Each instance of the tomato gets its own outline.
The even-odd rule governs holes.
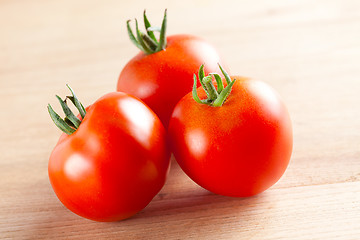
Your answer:
[[[213,46],[201,38],[187,34],[170,36],[165,39],[166,19],[166,11],[165,13],[162,30],[159,42],[154,36],[152,39],[153,33],[149,31],[149,36],[139,32],[137,39],[133,36],[129,24],[128,29],[130,37],[133,41],[142,51],[139,53],[126,64],[120,74],[117,85],[117,91],[123,91],[142,99],[159,117],[166,128],[167,126],[173,109],[178,101],[191,90],[192,84],[192,74],[197,71],[199,65],[206,63],[205,73],[210,73],[217,70],[217,63],[221,61],[219,54]],[[153,41],[153,51],[140,36],[141,36],[149,41]],[[149,27],[151,24],[146,24],[148,21],[144,13],[145,26]],[[143,45],[139,44],[139,39],[142,41]]]
[[[292,153],[292,127],[290,117],[285,105],[277,93],[269,86],[263,82],[236,76],[232,77],[233,81],[227,75],[227,90],[232,91],[223,94],[218,91],[212,99],[200,100],[211,94],[207,94],[203,88],[198,88],[194,85],[193,95],[190,93],[183,97],[176,106],[172,115],[168,131],[174,156],[181,167],[190,178],[198,184],[208,190],[215,193],[228,196],[241,197],[251,196],[262,192],[277,182],[283,174],[287,167]],[[207,77],[202,80],[209,93],[211,85],[216,90],[213,81]],[[214,106],[218,95],[224,98]],[[222,80],[217,75],[217,86]]]
[[[152,110],[135,97],[122,93],[117,92],[106,94],[89,107],[77,130],[68,128],[70,135],[63,133],[51,154],[48,166],[48,172],[51,184],[59,200],[69,209],[80,216],[97,221],[116,221],[130,217],[144,208],[160,190],[165,182],[169,166],[169,159],[170,155],[166,143],[164,127]],[[55,122],[59,120],[56,116],[49,105],[49,110]]]

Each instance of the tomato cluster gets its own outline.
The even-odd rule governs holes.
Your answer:
[[[290,117],[283,102],[273,89],[263,82],[236,76],[229,76],[226,69],[221,68],[221,59],[214,47],[199,37],[188,35],[177,35],[166,37],[167,17],[165,13],[161,28],[152,27],[144,12],[144,22],[146,33],[140,32],[137,21],[135,35],[127,21],[129,39],[142,51],[128,62],[121,72],[117,84],[117,92],[108,93],[85,109],[70,87],[71,95],[63,99],[57,96],[65,115],[62,119],[48,104],[48,110],[53,121],[63,132],[50,157],[48,167],[49,179],[56,194],[62,203],[69,209],[80,216],[97,221],[116,221],[128,218],[145,208],[164,185],[168,174],[170,153],[172,152],[180,166],[193,181],[212,192],[226,196],[243,197],[255,195],[267,189],[278,181],[286,169],[292,153],[292,130]],[[76,116],[68,105],[70,101],[80,113]],[[154,37],[158,30],[159,38]]]

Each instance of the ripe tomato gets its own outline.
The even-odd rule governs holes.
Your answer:
[[[60,200],[68,209],[83,217],[98,221],[116,221],[130,217],[144,208],[160,190],[164,184],[168,172],[170,155],[166,145],[164,128],[157,116],[149,108],[136,98],[124,93],[115,92],[103,96],[90,106],[78,129],[69,135],[63,134],[51,154],[48,167],[48,172],[52,187]],[[49,109],[49,113],[53,113],[53,109]],[[55,115],[55,121],[59,120]]]
[[[227,83],[232,85],[231,93],[215,93],[215,99],[210,97],[206,100],[198,100],[207,96],[203,88],[194,88],[193,97],[190,93],[183,97],[176,106],[172,115],[168,131],[174,156],[181,167],[189,177],[202,187],[217,194],[240,197],[251,196],[262,192],[277,182],[287,168],[292,150],[292,130],[291,121],[287,109],[279,96],[273,89],[263,82],[248,79],[241,77],[231,77],[237,80],[232,82],[228,76]],[[227,100],[221,102],[220,106],[213,106],[216,101],[217,94]],[[209,83],[215,88],[211,80],[207,77],[208,85],[204,84],[209,93]],[[197,99],[196,90],[200,94]]]
[[[139,32],[138,27],[136,32],[139,33],[136,39],[132,33],[128,22],[128,29],[130,38],[142,51],[129,61],[123,69],[119,77],[117,85],[117,91],[123,91],[142,99],[159,117],[166,128],[167,126],[173,109],[178,101],[191,90],[192,84],[192,75],[202,63],[206,63],[205,73],[210,73],[217,70],[217,63],[221,62],[220,57],[215,48],[210,44],[204,40],[198,37],[189,35],[175,35],[165,38],[166,20],[166,11],[165,13],[159,41],[154,37],[151,31],[147,35]],[[151,29],[146,17],[144,12],[145,25],[147,29]]]

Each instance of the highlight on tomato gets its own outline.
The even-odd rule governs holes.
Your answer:
[[[222,61],[217,51],[213,46],[203,39],[199,37],[187,34],[174,35],[166,37],[167,23],[167,12],[165,11],[161,27],[162,28],[154,27],[149,23],[145,10],[143,16],[146,33],[139,31],[138,23],[135,18],[135,35],[130,26],[130,20],[127,21],[127,28],[129,37],[136,47],[140,48],[140,52],[127,63],[119,75],[117,86],[117,91],[121,91],[126,92],[143,100],[159,117],[166,128],[168,124],[173,109],[178,101],[192,89],[192,74],[198,70],[198,66],[204,63],[206,64],[205,73],[210,73],[217,70],[217,63]],[[159,39],[154,35],[159,31]]]
[[[66,117],[62,119],[48,104],[48,110],[54,123],[64,132],[52,152],[49,160],[48,171],[50,182],[59,200],[69,209],[80,216],[97,221],[116,221],[128,218],[145,208],[148,204],[164,185],[168,171],[170,154],[166,143],[165,130],[160,120],[151,109],[138,99],[125,93],[116,92],[107,94],[85,109],[69,86],[72,96],[67,96],[64,100],[57,96]],[[67,104],[69,101],[73,103],[80,113],[77,118]]]
[[[212,192],[226,196],[241,197],[251,196],[263,192],[277,182],[286,170],[291,156],[293,143],[292,126],[289,114],[285,105],[279,96],[270,86],[263,82],[237,76],[231,77],[219,66],[226,79],[221,78],[217,73],[206,76],[200,67],[199,78],[202,87],[197,88],[197,78],[194,73],[194,80],[193,91],[182,98],[173,111],[168,130],[173,153],[180,166],[191,179],[204,188]]]

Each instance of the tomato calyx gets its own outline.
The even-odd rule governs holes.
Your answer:
[[[144,20],[144,24],[146,29],[146,34],[145,34],[139,30],[138,23],[137,19],[135,19],[136,31],[136,38],[129,24],[130,20],[127,21],[127,28],[128,34],[130,39],[134,44],[137,47],[143,52],[147,54],[152,54],[160,51],[165,49],[167,44],[166,39],[167,17],[167,9],[165,9],[164,16],[161,28],[157,27],[152,27],[146,15],[146,10],[144,10],[143,16]],[[156,39],[154,32],[160,32],[159,40]]]
[[[193,99],[198,103],[216,107],[221,107],[224,103],[228,97],[231,91],[232,87],[236,80],[236,79],[231,80],[230,76],[227,73],[221,66],[222,65],[218,64],[220,69],[226,80],[227,86],[224,88],[223,82],[219,74],[215,73],[211,73],[207,76],[205,76],[204,69],[204,64],[200,66],[198,76],[202,87],[207,95],[207,99],[200,99],[197,94],[197,77],[194,73],[194,83],[192,91]],[[212,80],[213,76],[215,78],[217,85],[217,90],[215,87]]]
[[[60,130],[69,135],[70,135],[76,131],[80,125],[81,124],[81,120],[77,117],[75,115],[72,111],[67,104],[67,99],[68,99],[72,102],[79,112],[82,119],[84,119],[86,112],[85,108],[83,106],[76,96],[74,92],[71,87],[67,84],[66,85],[69,89],[72,95],[73,96],[66,96],[65,100],[62,100],[57,94],[56,97],[59,101],[64,113],[66,117],[64,119],[59,116],[53,109],[49,103],[47,107],[51,118],[55,124]]]

